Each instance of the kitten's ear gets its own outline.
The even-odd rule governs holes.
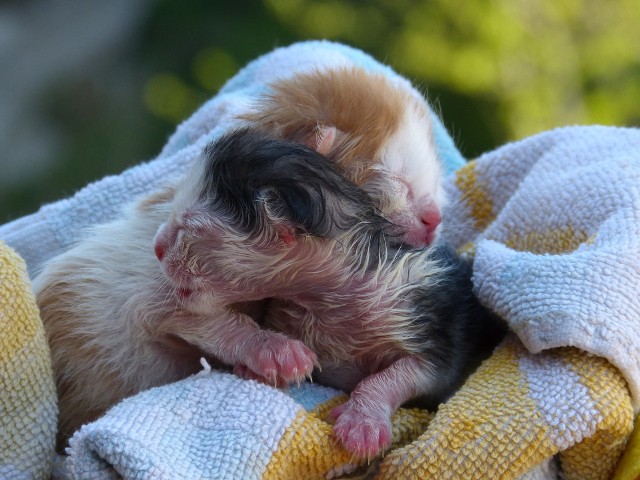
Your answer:
[[[279,239],[287,246],[292,246],[296,242],[297,238],[296,232],[293,227],[286,222],[280,222],[276,224],[276,231]]]
[[[264,219],[268,228],[275,232],[278,238],[287,246],[292,246],[296,241],[298,237],[298,230],[292,221],[288,217],[288,210],[286,205],[281,197],[275,189],[266,187],[261,190],[259,195],[260,207]]]
[[[311,135],[307,138],[306,145],[322,155],[327,156],[335,144],[339,133],[341,133],[335,126],[318,125],[313,131]]]

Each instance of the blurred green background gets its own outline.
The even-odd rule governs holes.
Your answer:
[[[342,41],[365,50],[413,80],[440,113],[467,159],[509,141],[566,124],[604,124],[636,127],[640,122],[640,3],[636,0],[409,0],[331,1],[275,0],[231,2],[198,0],[14,0],[1,3],[0,8],[0,223],[36,210],[43,203],[67,196],[89,182],[155,156],[174,129],[246,62],[272,49],[301,39],[326,38]]]

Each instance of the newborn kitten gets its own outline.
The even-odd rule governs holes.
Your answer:
[[[376,215],[369,199],[361,198],[361,206],[367,205],[367,220],[341,221],[340,236],[297,235],[296,229],[276,224],[275,229],[284,246],[300,249],[283,261],[280,250],[275,250],[273,258],[259,260],[270,265],[271,275],[243,271],[244,284],[236,278],[246,247],[241,242],[239,250],[231,250],[232,235],[225,246],[233,264],[210,268],[206,250],[192,247],[211,233],[207,230],[195,231],[183,222],[186,217],[199,224],[202,208],[197,207],[202,189],[234,184],[218,183],[215,172],[202,182],[196,174],[192,188],[184,190],[175,203],[175,210],[156,236],[156,252],[168,277],[191,298],[195,289],[198,293],[190,307],[209,310],[207,286],[225,272],[224,283],[236,285],[237,291],[260,286],[265,298],[271,297],[269,312],[261,323],[268,329],[274,329],[302,342],[314,352],[322,369],[313,375],[320,382],[353,392],[351,400],[340,410],[336,410],[336,434],[346,447],[357,455],[371,456],[390,443],[390,415],[404,402],[419,396],[429,407],[435,407],[452,393],[481,359],[488,355],[504,333],[503,327],[480,306],[472,293],[470,268],[449,249],[442,246],[430,251],[404,252],[396,247],[398,229]],[[235,364],[235,372],[243,377],[259,379],[275,386],[291,383],[292,375],[281,376],[275,367],[266,377],[241,360]],[[259,236],[264,228],[254,222],[241,227]],[[253,145],[245,141],[243,158],[251,158]],[[292,377],[304,378],[302,365]],[[189,235],[189,241],[180,240],[180,235]],[[213,292],[222,287],[216,282]],[[349,208],[340,211],[349,216]]]
[[[52,259],[33,282],[51,351],[60,409],[58,448],[62,448],[70,435],[84,423],[94,420],[121,399],[145,389],[175,381],[198,371],[201,355],[228,365],[243,364],[265,379],[299,382],[311,373],[317,356],[301,342],[262,328],[250,317],[243,303],[273,297],[289,299],[324,294],[333,278],[341,278],[345,287],[359,260],[350,253],[350,237],[375,239],[381,230],[380,219],[366,194],[338,174],[332,163],[303,145],[272,139],[248,130],[235,131],[212,144],[182,182],[141,199],[118,220],[94,228],[93,233],[70,250]]]

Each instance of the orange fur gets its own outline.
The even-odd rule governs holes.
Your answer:
[[[40,310],[52,356],[52,368],[55,376],[60,409],[58,425],[58,450],[62,450],[67,439],[81,425],[94,420],[108,408],[124,397],[135,393],[135,389],[129,388],[121,380],[117,371],[99,367],[99,358],[104,357],[104,351],[95,340],[95,333],[87,330],[85,325],[86,319],[78,315],[77,306],[81,301],[82,290],[73,285],[73,281],[81,265],[70,262],[59,265],[50,282],[44,289],[37,291],[37,302]],[[96,378],[100,378],[100,388],[86,388],[95,383]]]
[[[391,135],[398,130],[405,108],[423,108],[409,91],[397,88],[383,75],[371,74],[358,67],[302,73],[272,84],[270,93],[260,101],[256,111],[242,117],[274,135],[301,143],[306,143],[317,134],[318,126],[335,126],[339,134],[327,155],[349,174],[351,180],[358,184],[365,182],[372,172],[370,168],[379,161],[380,152]]]
[[[166,204],[172,201],[175,195],[176,189],[172,186],[166,186],[157,192],[151,194],[145,198],[141,201],[139,207],[141,210],[150,211],[162,204]]]

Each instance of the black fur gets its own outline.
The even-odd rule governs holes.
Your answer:
[[[204,184],[201,197],[217,211],[226,216],[233,227],[246,234],[258,233],[264,226],[264,206],[274,215],[292,225],[297,233],[321,237],[334,237],[340,233],[364,225],[373,237],[379,236],[387,222],[378,215],[372,202],[368,195],[341,175],[330,161],[315,151],[300,144],[272,138],[263,133],[248,128],[235,131],[212,143],[206,150],[206,166]]]
[[[446,268],[446,272],[432,285],[417,288],[412,291],[410,300],[416,308],[416,319],[422,336],[421,340],[426,347],[424,354],[436,370],[441,379],[440,388],[417,400],[417,404],[432,409],[450,396],[494,349],[506,334],[506,324],[482,306],[473,292],[471,265],[460,258],[450,246],[442,244],[435,247],[430,251],[430,256]]]

